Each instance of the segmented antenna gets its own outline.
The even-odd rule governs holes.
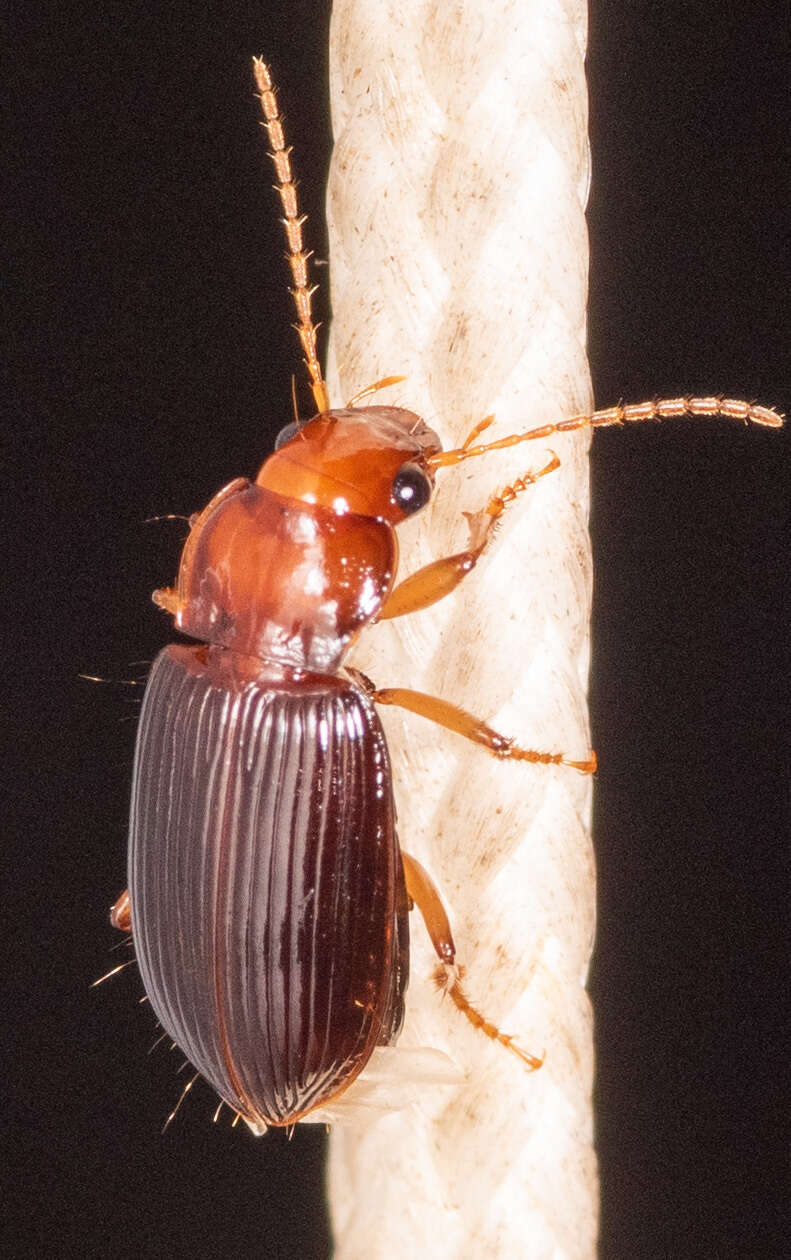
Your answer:
[[[279,113],[274,87],[268,66],[261,58],[253,58],[253,69],[271,149],[270,153],[276,172],[277,188],[284,210],[283,224],[285,229],[289,263],[294,285],[291,291],[297,310],[296,328],[304,354],[316,406],[319,413],[327,412],[330,407],[328,392],[317,356],[316,345],[317,326],[312,321],[311,300],[317,286],[308,286],[308,260],[312,254],[303,250],[302,227],[307,217],[299,214],[296,186],[294,182],[290,159],[291,149],[286,147],[282,121]]]
[[[684,396],[671,399],[656,399],[634,404],[621,404],[584,415],[578,415],[557,423],[548,424],[485,444],[474,445],[476,438],[491,425],[494,417],[488,416],[476,425],[460,448],[440,452],[429,457],[427,463],[434,468],[455,465],[469,458],[477,457],[489,451],[504,449],[526,441],[543,439],[557,433],[571,432],[586,428],[595,428],[611,426],[627,426],[647,421],[686,417],[720,417],[772,428],[781,427],[784,416],[773,409],[750,402],[718,396]]]

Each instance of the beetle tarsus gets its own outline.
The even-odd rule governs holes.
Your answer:
[[[494,1023],[485,1018],[482,1014],[470,1001],[460,983],[463,972],[457,965],[440,963],[435,970],[432,977],[434,983],[444,996],[448,996],[455,1006],[465,1017],[473,1027],[481,1031],[490,1039],[497,1042],[516,1056],[531,1071],[539,1070],[544,1061],[544,1054],[538,1057],[522,1049],[515,1041],[513,1036],[502,1032]]]
[[[595,773],[597,769],[597,759],[595,751],[591,749],[586,760],[572,760],[562,753],[546,752],[522,748],[510,740],[505,742],[502,746],[493,748],[495,755],[504,760],[510,759],[524,761],[532,764],[551,765],[560,765],[574,769],[583,774],[589,775]]]
[[[171,615],[176,616],[180,609],[180,602],[178,591],[174,588],[159,588],[154,591],[151,597],[153,602],[160,608]]]

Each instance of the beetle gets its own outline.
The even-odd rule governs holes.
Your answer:
[[[473,1008],[462,987],[448,915],[429,873],[398,844],[389,754],[376,705],[398,705],[480,745],[498,757],[594,772],[596,758],[527,749],[446,700],[403,688],[381,688],[345,664],[349,650],[371,623],[425,609],[451,593],[476,566],[508,504],[559,465],[556,456],[504,488],[469,520],[469,545],[398,582],[397,527],[430,501],[438,472],[492,451],[574,430],[681,415],[715,414],[774,427],[782,422],[776,412],[734,399],[688,397],[611,408],[481,443],[492,416],[478,423],[461,446],[444,452],[438,435],[413,411],[361,403],[393,377],[365,389],[341,409],[332,409],[319,364],[297,198],[271,77],[265,63],[255,60],[255,73],[282,202],[300,339],[316,405],[314,418],[286,425],[254,481],[234,479],[191,522],[175,587],[154,592],[155,601],[195,643],[166,646],[152,666],[139,720],[131,806],[128,888],[112,909],[113,925],[131,933],[146,993],[162,1026],[221,1097],[257,1134],[272,1126],[290,1126],[337,1099],[359,1077],[377,1046],[393,1043],[402,1025],[409,968],[409,909],[418,906],[438,957],[436,981],[466,1018],[533,1070],[542,1063]]]

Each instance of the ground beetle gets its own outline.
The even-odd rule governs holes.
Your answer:
[[[312,420],[287,425],[254,483],[239,479],[227,485],[191,523],[175,588],[155,592],[154,599],[198,645],[169,645],[151,670],[139,722],[131,812],[128,889],[111,911],[113,925],[131,933],[146,993],[163,1028],[223,1099],[255,1132],[300,1121],[344,1092],[362,1071],[377,1045],[392,1043],[401,1028],[409,961],[408,910],[418,905],[439,958],[436,982],[470,1021],[534,1068],[541,1064],[475,1010],[461,988],[448,918],[427,871],[398,847],[388,750],[374,705],[396,704],[484,746],[497,757],[568,766],[590,774],[596,761],[525,749],[447,701],[405,689],[379,689],[343,662],[357,635],[373,622],[423,609],[450,593],[474,567],[508,503],[559,464],[553,454],[539,470],[513,481],[471,519],[468,548],[432,563],[394,587],[398,551],[394,527],[430,501],[436,472],[489,451],[574,430],[671,416],[713,414],[776,427],[782,419],[772,410],[734,400],[690,397],[612,408],[480,445],[477,440],[492,418],[479,422],[461,448],[443,452],[437,435],[415,414],[401,408],[357,405],[395,377],[364,390],[343,409],[332,411],[318,361],[296,192],[268,68],[258,60],[254,68],[282,200],[300,337],[318,411]]]

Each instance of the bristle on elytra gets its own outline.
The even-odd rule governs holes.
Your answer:
[[[527,441],[544,439],[554,435],[590,428],[631,425],[653,420],[705,417],[732,419],[775,429],[782,426],[785,417],[776,410],[746,401],[716,396],[685,396],[671,399],[656,399],[634,404],[622,404],[569,418],[560,422],[544,425],[485,444],[474,445],[475,439],[493,421],[490,416],[475,426],[461,447],[430,456],[427,463],[434,468],[451,466],[491,451],[505,449]]]
[[[90,988],[97,987],[129,967],[136,964],[137,959],[131,959],[126,962],[119,964],[91,983]]]
[[[196,1073],[187,1083],[184,1087],[175,1106],[167,1118],[160,1133],[164,1134],[171,1124],[180,1108],[186,1096],[191,1090],[198,1079],[200,1073]]]
[[[501,1032],[499,1028],[484,1017],[469,1000],[460,983],[462,969],[454,964],[439,963],[432,975],[432,981],[443,994],[448,996],[455,1006],[475,1028],[481,1031],[490,1039],[497,1042],[513,1054],[532,1072],[543,1066],[544,1056],[537,1057],[519,1047],[512,1036]]]
[[[316,337],[318,326],[312,322],[311,302],[316,286],[308,285],[308,261],[311,255],[303,249],[302,227],[307,217],[299,213],[297,193],[290,161],[291,150],[286,146],[283,125],[269,68],[261,58],[253,58],[253,69],[266,128],[271,147],[270,156],[274,164],[277,182],[276,186],[283,206],[284,216],[282,220],[285,230],[289,263],[294,285],[291,291],[297,311],[297,331],[303,350],[316,406],[320,414],[330,409],[329,395],[323,377],[316,350]]]

